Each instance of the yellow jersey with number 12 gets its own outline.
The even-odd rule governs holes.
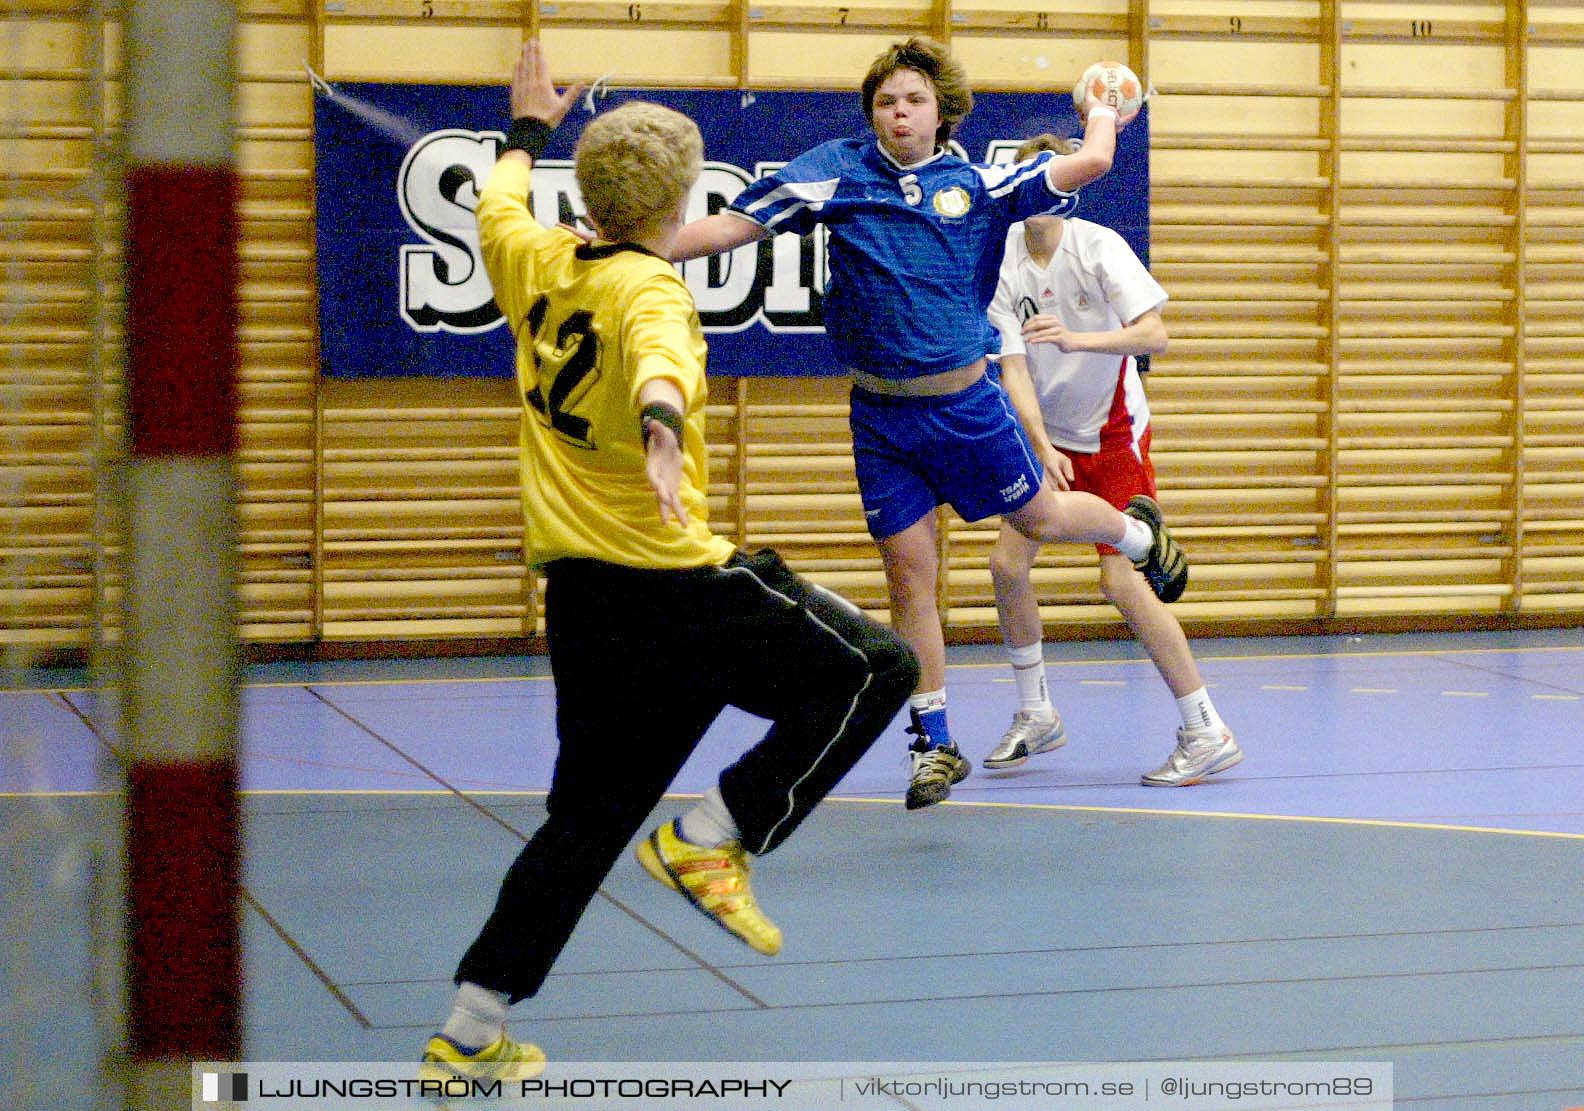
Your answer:
[[[531,169],[516,158],[498,161],[480,194],[476,212],[485,267],[499,305],[516,338],[516,373],[523,405],[520,439],[526,556],[533,567],[564,557],[590,558],[633,567],[680,569],[723,564],[735,549],[709,530],[706,497],[708,478],[704,426],[706,348],[692,296],[671,263],[634,244],[587,244],[565,228],[548,229],[537,223],[528,204]],[[690,524],[661,523],[656,497],[645,475],[645,454],[638,418],[640,389],[653,377],[674,380],[685,398],[682,497]]]

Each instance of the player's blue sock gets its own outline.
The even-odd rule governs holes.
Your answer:
[[[929,694],[910,698],[910,713],[914,727],[926,736],[931,747],[953,747],[949,732],[944,692],[933,692]]]

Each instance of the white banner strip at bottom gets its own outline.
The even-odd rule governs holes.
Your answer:
[[[1388,1062],[1193,1062],[1106,1063],[970,1062],[556,1062],[549,1065],[481,1066],[468,1074],[405,1062],[208,1062],[193,1064],[192,1111],[431,1111],[436,1105],[480,1111],[509,1108],[566,1111],[894,1111],[1149,1111],[1166,1108],[1193,1111],[1392,1111],[1394,1066]]]

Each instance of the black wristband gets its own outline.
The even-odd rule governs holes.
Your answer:
[[[681,412],[672,405],[662,402],[652,402],[642,408],[639,419],[641,434],[645,448],[648,447],[650,435],[650,422],[658,422],[673,431],[679,449],[683,443],[683,417]]]
[[[522,150],[537,160],[547,144],[554,128],[544,121],[530,116],[523,116],[514,119],[507,133],[504,150]]]

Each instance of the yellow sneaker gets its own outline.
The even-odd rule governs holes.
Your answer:
[[[672,822],[657,827],[635,850],[638,861],[652,877],[677,892],[720,926],[762,954],[773,955],[781,951],[782,933],[758,907],[749,882],[750,869],[742,845],[733,841],[714,849],[695,845],[680,839]]]
[[[503,1033],[500,1038],[478,1050],[470,1053],[442,1033],[429,1038],[419,1066],[419,1082],[440,1084],[457,1079],[510,1080],[530,1079],[541,1074],[546,1068],[546,1055],[538,1045],[516,1042]]]

